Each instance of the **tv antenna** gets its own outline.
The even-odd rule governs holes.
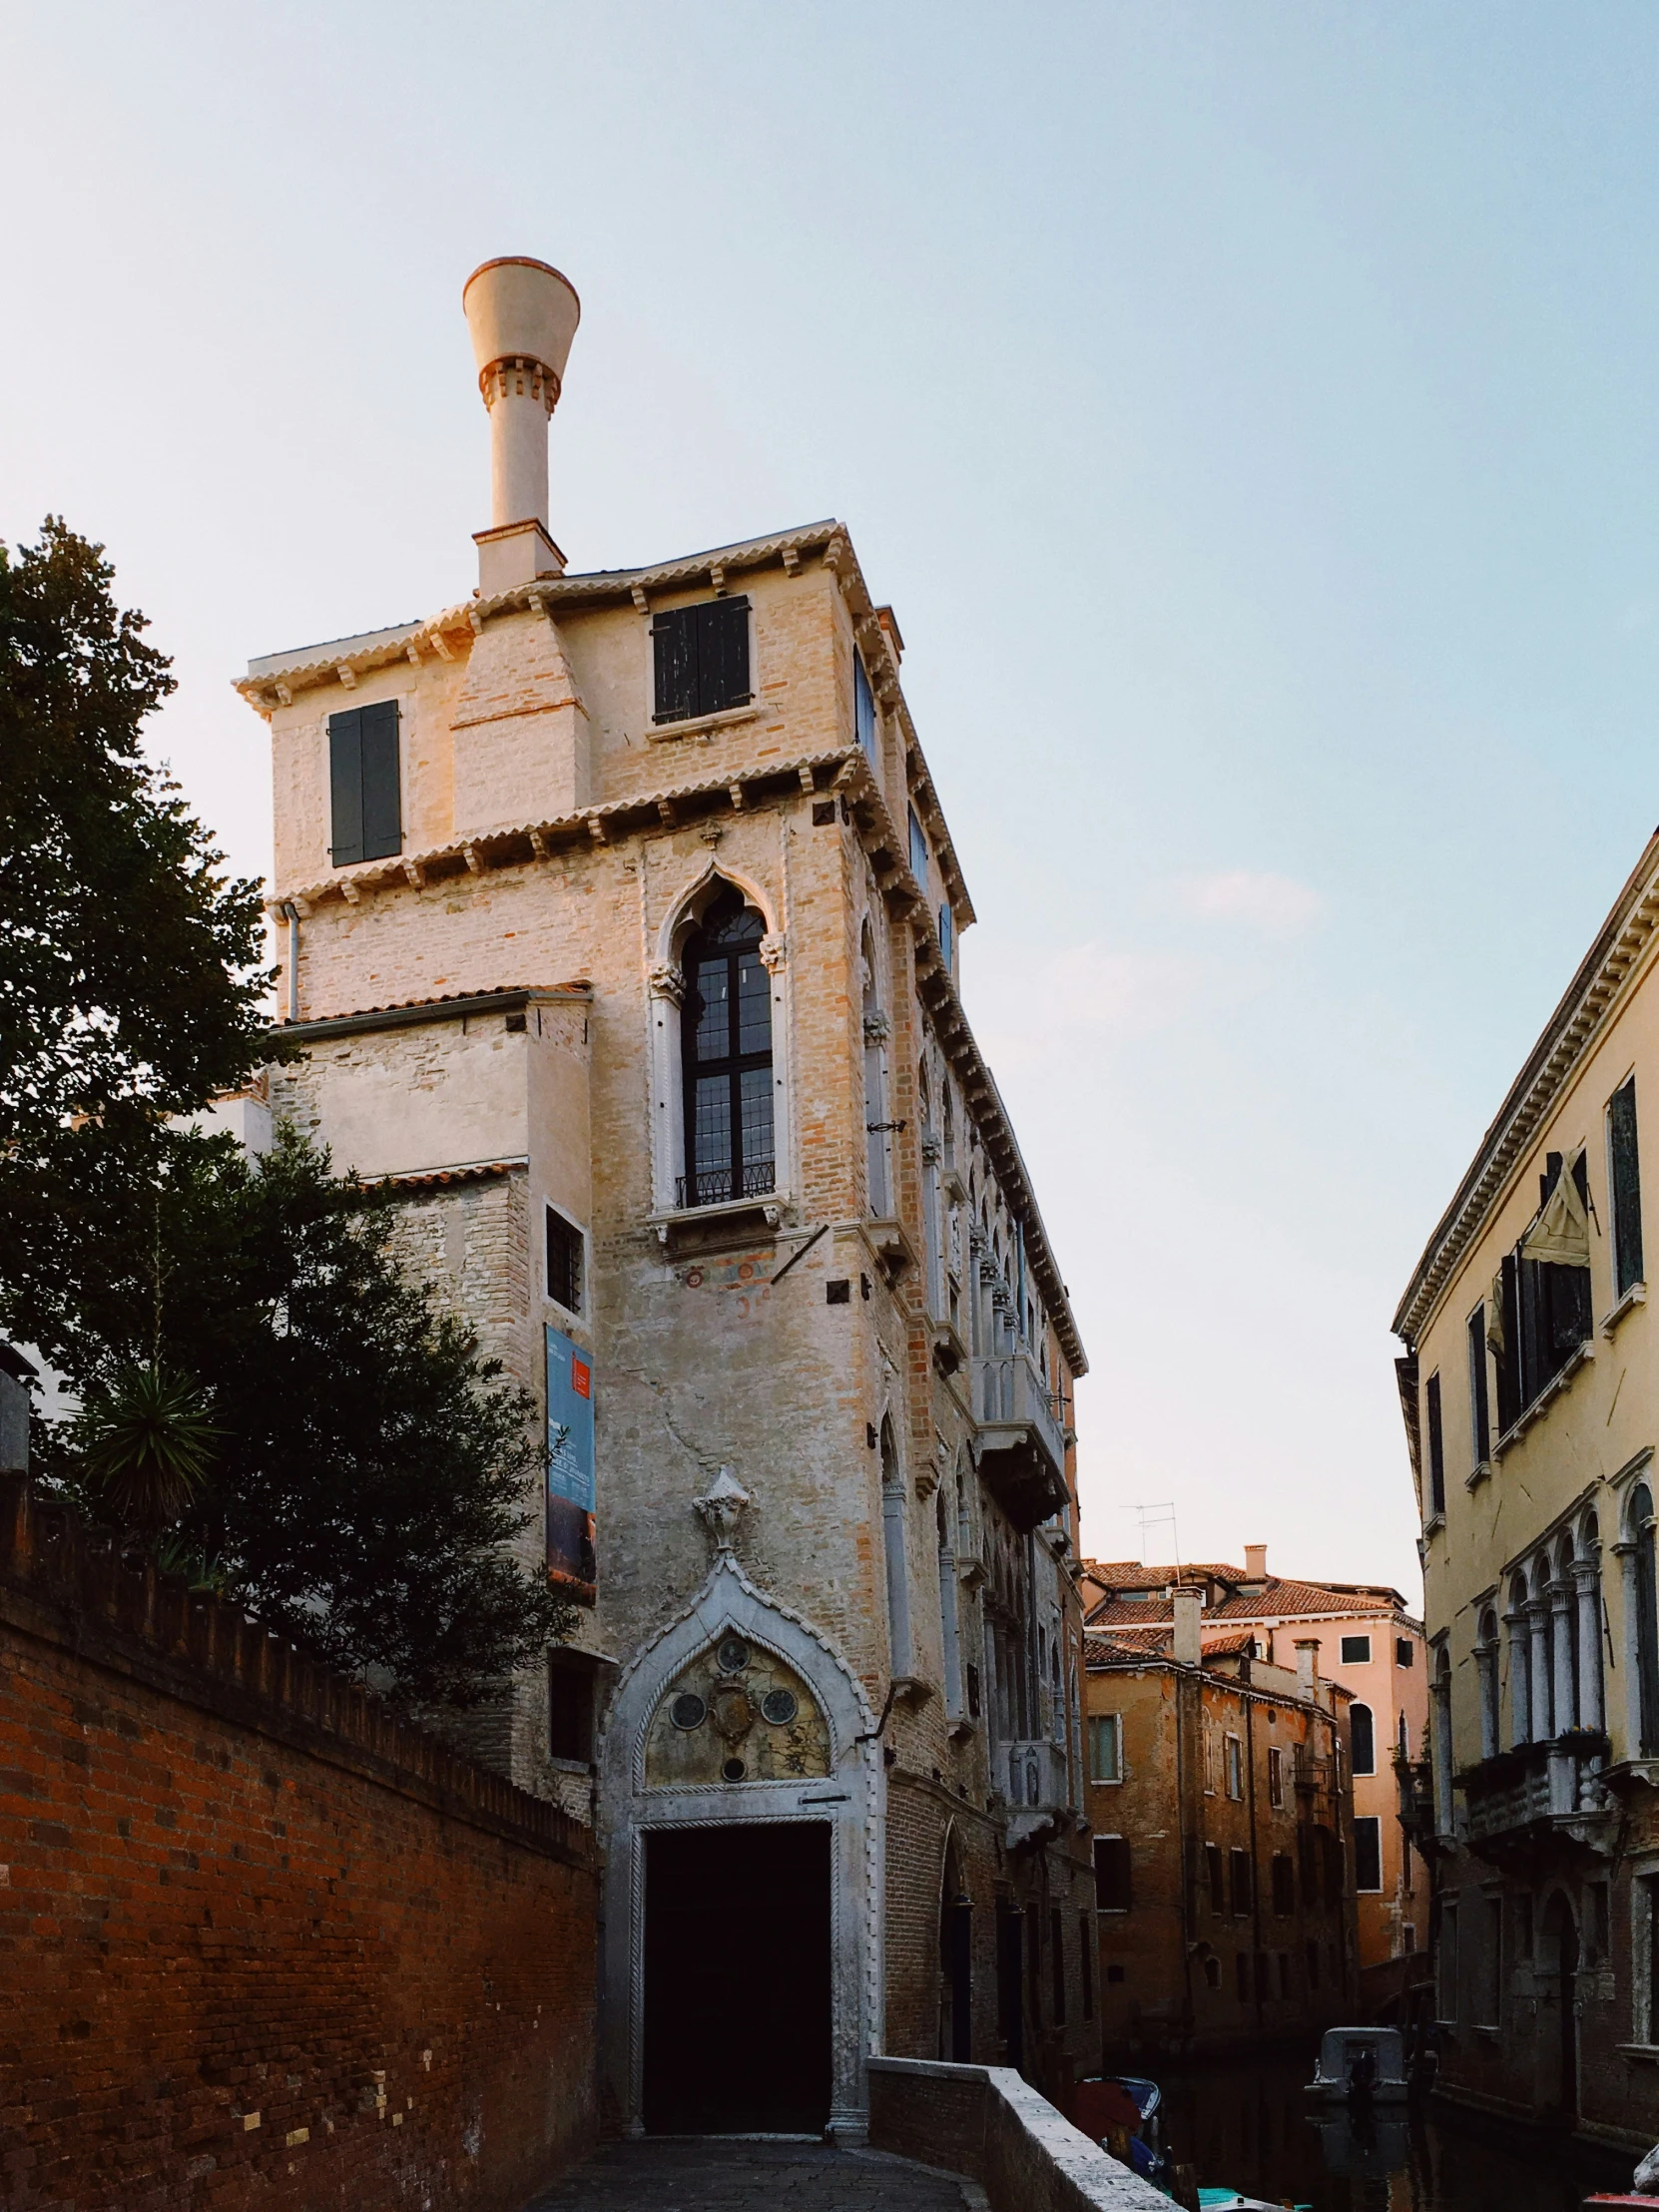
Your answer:
[[[1129,1503],[1118,1508],[1137,1515],[1140,1531],[1140,1559],[1143,1564],[1148,1563],[1147,1540],[1149,1530],[1167,1525],[1170,1531],[1170,1546],[1175,1566],[1180,1566],[1180,1558],[1175,1501]]]

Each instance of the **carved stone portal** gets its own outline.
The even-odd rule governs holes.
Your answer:
[[[646,1789],[688,1787],[822,1777],[830,1773],[829,1729],[824,1714],[801,1677],[780,1659],[730,1632],[683,1669],[665,1692],[652,1719],[644,1748]]]

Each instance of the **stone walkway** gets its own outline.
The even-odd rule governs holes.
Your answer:
[[[783,2212],[963,2212],[986,2201],[976,2186],[881,2152],[772,2139],[662,2138],[604,2145],[523,2212],[768,2212],[775,2206]]]

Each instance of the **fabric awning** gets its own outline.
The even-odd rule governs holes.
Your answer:
[[[1522,1258],[1557,1265],[1588,1268],[1590,1261],[1588,1217],[1573,1172],[1581,1153],[1564,1162],[1537,1221],[1523,1242]]]

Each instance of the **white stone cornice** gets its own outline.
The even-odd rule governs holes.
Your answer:
[[[1457,1193],[1429,1239],[1391,1324],[1394,1333],[1412,1345],[1420,1341],[1427,1320],[1467,1251],[1503,1201],[1540,1128],[1544,1125],[1634,971],[1651,952],[1659,922],[1659,837],[1650,838],[1638,864],[1507,1095]]]

